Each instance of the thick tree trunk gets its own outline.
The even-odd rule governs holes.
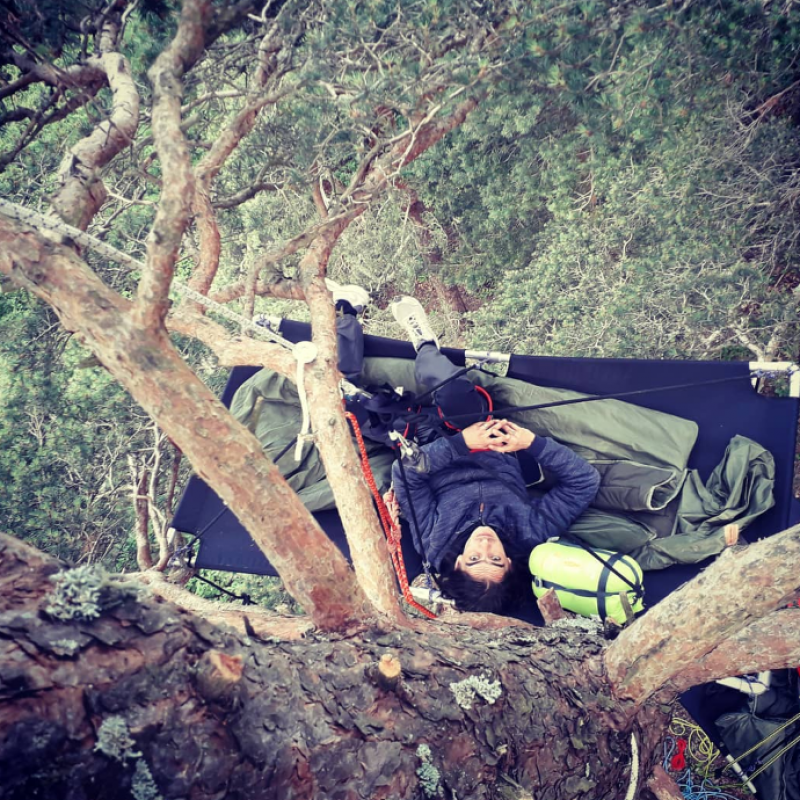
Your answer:
[[[0,794],[0,798],[93,798],[97,797],[230,798],[487,798],[516,783],[541,800],[626,797],[633,775],[639,784],[649,775],[654,746],[666,722],[663,708],[648,707],[632,722],[611,692],[602,670],[602,639],[573,629],[489,632],[431,625],[426,633],[371,630],[358,640],[315,637],[289,642],[247,640],[229,629],[217,629],[170,604],[142,594],[137,601],[125,587],[108,579],[95,596],[97,615],[67,619],[76,606],[46,578],[59,570],[56,562],[9,537],[0,537]],[[396,684],[381,678],[380,661],[400,663],[401,675]],[[93,581],[85,578],[79,599],[86,601]],[[635,731],[638,760],[632,765],[631,731]]]

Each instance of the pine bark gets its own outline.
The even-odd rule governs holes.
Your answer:
[[[567,621],[539,631],[511,627],[483,632],[470,627],[421,622],[414,631],[386,623],[336,637],[311,631],[290,641],[217,627],[187,612],[105,576],[91,600],[99,608],[74,615],[52,580],[62,565],[10,537],[0,535],[0,799],[116,797],[211,798],[486,798],[503,796],[503,786],[542,800],[668,797],[671,788],[658,773],[659,747],[676,693],[694,682],[741,672],[743,665],[777,667],[797,663],[800,613],[794,608],[776,608],[796,590],[797,577],[777,562],[789,557],[800,542],[797,527],[719,560],[694,581],[636,622],[611,644]],[[716,599],[730,595],[730,576],[746,577],[757,586],[751,614],[728,613]],[[654,634],[669,614],[672,602],[685,608],[680,642]],[[696,614],[698,591],[705,600],[705,615]],[[71,602],[86,602],[82,589]]]
[[[432,624],[423,632],[371,629],[357,639],[310,635],[300,641],[258,641],[212,625],[146,593],[137,598],[117,583],[104,592],[101,614],[95,619],[60,621],[46,610],[55,604],[51,576],[59,570],[58,563],[9,537],[0,537],[0,772],[0,798],[128,798],[148,785],[162,798],[410,798],[429,796],[489,799],[517,783],[539,800],[625,797],[633,773],[647,775],[655,743],[667,720],[665,709],[652,704],[633,721],[612,694],[601,667],[602,639],[597,635],[559,630],[480,632],[466,627],[447,632]],[[396,687],[374,677],[387,655],[400,663],[401,675]],[[480,678],[500,691],[470,698],[467,687],[454,691],[453,684]],[[631,770],[631,731],[636,731],[641,763]],[[423,743],[431,750],[427,759],[417,753]]]

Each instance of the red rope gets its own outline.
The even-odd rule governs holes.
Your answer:
[[[387,507],[378,489],[368,458],[363,438],[358,421],[352,413],[345,411],[345,415],[352,427],[358,447],[361,460],[362,471],[375,501],[386,538],[392,560],[403,597],[407,603],[431,619],[436,619],[436,615],[416,601],[412,596],[400,546],[401,532],[393,522]]]

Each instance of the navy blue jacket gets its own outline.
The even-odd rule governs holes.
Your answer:
[[[488,451],[471,452],[460,433],[450,437],[442,437],[421,447],[421,458],[412,464],[404,460],[406,481],[402,479],[398,462],[393,465],[393,485],[404,516],[411,522],[410,495],[420,529],[419,536],[425,557],[437,571],[442,569],[442,560],[462,530],[477,521],[504,532],[510,557],[526,556],[535,545],[564,532],[594,499],[600,480],[597,470],[566,447],[548,438],[537,435],[528,451],[559,483],[538,500],[528,496],[520,467],[515,455]]]

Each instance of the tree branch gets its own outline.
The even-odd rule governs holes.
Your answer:
[[[449,117],[429,122],[417,129],[411,143],[406,141],[408,136],[400,137],[390,152],[375,161],[366,173],[360,189],[347,190],[351,201],[345,209],[330,215],[289,240],[281,247],[262,256],[257,265],[259,272],[267,266],[278,263],[286,257],[306,248],[320,236],[344,223],[345,227],[365,211],[368,202],[382,192],[400,169],[437,143],[448,133],[463,123],[469,113],[477,107],[480,98],[476,96],[463,101]],[[243,296],[247,290],[246,281],[239,281],[210,296],[217,302],[228,302],[232,299]],[[264,292],[260,283],[256,293],[280,295],[272,291]]]
[[[623,632],[608,648],[605,654],[605,663],[610,680],[618,696],[634,701],[637,707],[665,684],[684,685],[681,674],[701,661],[715,648],[722,647],[750,625],[792,598],[800,588],[800,575],[796,569],[800,559],[800,525],[751,545],[740,552],[726,551],[713,564],[680,590],[668,596]],[[685,609],[702,608],[704,612],[686,620]]]
[[[228,125],[215,140],[210,150],[199,163],[195,171],[196,183],[195,188],[194,209],[199,231],[199,243],[200,257],[188,286],[202,294],[207,294],[217,273],[221,248],[221,240],[215,213],[210,198],[211,185],[225,162],[239,145],[242,140],[252,132],[260,112],[265,106],[276,102],[281,95],[267,93],[266,88],[273,80],[278,82],[289,68],[289,60],[279,58],[282,48],[281,31],[274,25],[263,38],[259,46],[259,64],[255,77],[256,90],[247,99],[243,108],[238,111]]]
[[[154,566],[148,534],[149,522],[149,508],[147,500],[143,497],[148,479],[148,474],[145,466],[138,463],[138,459],[129,453],[128,460],[131,479],[132,500],[134,511],[134,532],[136,544],[136,554],[137,564],[141,570],[148,569]]]
[[[62,162],[59,172],[60,187],[52,199],[53,208],[63,220],[85,230],[105,199],[105,191],[97,172],[107,164],[123,149],[131,143],[139,125],[139,96],[127,58],[115,51],[120,17],[116,14],[107,21],[99,38],[100,55],[90,60],[105,77],[112,92],[112,112],[109,118],[96,127],[90,135],[76,144]]]
[[[321,628],[352,631],[369,623],[371,605],[359,587],[346,560],[313,519],[274,466],[264,455],[259,441],[240,425],[192,372],[171,345],[163,331],[144,330],[132,319],[130,302],[111,291],[71,250],[44,240],[0,217],[0,270],[52,306],[67,329],[79,332],[96,356],[182,451],[201,478],[214,487],[222,500],[235,509],[239,519],[281,575],[289,591]]]
[[[260,280],[255,283],[254,293],[258,296],[270,296],[280,299],[304,301],[305,296],[299,283],[293,279],[286,279],[282,278],[277,280]],[[225,304],[245,296],[248,290],[247,280],[241,280],[223,287],[209,295],[209,300],[221,304]],[[263,258],[257,262],[263,266],[264,262]]]
[[[135,312],[136,321],[146,330],[155,331],[161,329],[169,307],[168,296],[180,243],[189,219],[195,187],[187,141],[181,129],[181,78],[203,53],[205,42],[205,32],[213,11],[209,0],[184,0],[178,29],[172,42],[156,60],[148,73],[153,89],[152,124],[155,146],[160,158],[164,177],[157,215],[147,241],[147,266],[138,288]]]
[[[219,362],[220,366],[229,368],[237,366],[261,366],[274,370],[294,380],[296,376],[296,361],[291,352],[282,347],[244,338],[233,339],[230,332],[221,325],[187,307],[182,306],[170,314],[167,320],[167,325],[170,331],[194,338],[202,342],[213,351]]]
[[[792,668],[800,664],[800,609],[794,607],[777,610],[757,620],[722,642],[698,661],[688,663],[671,683],[676,692],[682,692],[696,685],[723,678],[773,669]]]
[[[341,224],[314,240],[300,264],[300,277],[314,324],[312,330],[313,341],[317,348],[317,356],[305,372],[310,415],[316,443],[340,514],[350,549],[354,569],[360,585],[379,611],[398,622],[404,618],[398,604],[394,577],[388,550],[352,441],[349,426],[344,416],[340,399],[335,312],[323,280],[330,254],[346,224]]]
[[[285,185],[281,182],[258,181],[227,197],[215,199],[212,203],[213,208],[218,209],[229,209],[234,208],[251,199],[260,193],[265,191],[274,192],[279,190]]]
[[[308,617],[293,617],[281,616],[258,606],[250,606],[245,609],[230,604],[217,602],[200,597],[170,582],[163,573],[150,571],[130,576],[148,585],[154,594],[190,612],[198,615],[213,625],[228,625],[243,634],[255,633],[264,638],[273,637],[283,640],[298,640],[313,629],[313,624]]]
[[[90,63],[62,68],[46,63],[37,63],[18,53],[10,51],[11,57],[16,67],[24,74],[14,82],[0,88],[0,101],[35,83],[42,82],[57,88],[82,88],[90,84],[98,84],[107,79],[102,66],[95,63]]]

